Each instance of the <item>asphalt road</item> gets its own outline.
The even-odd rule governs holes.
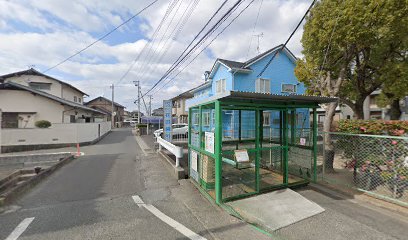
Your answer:
[[[7,211],[0,214],[0,239],[5,239],[20,229],[22,233],[17,239],[189,239],[179,231],[175,229],[161,220],[145,207],[139,207],[131,197],[137,195],[147,204],[150,204],[159,211],[166,215],[172,222],[176,221],[192,232],[208,239],[269,239],[266,235],[259,232],[250,226],[230,216],[207,201],[187,180],[177,182],[165,165],[155,154],[143,155],[132,134],[130,129],[118,129],[111,133],[95,145],[82,148],[85,155],[75,160],[58,170],[24,195]],[[27,218],[35,218],[25,227],[17,227]]]

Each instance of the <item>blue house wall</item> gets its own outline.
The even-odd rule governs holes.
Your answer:
[[[232,88],[232,73],[228,71],[228,68],[221,64],[220,64],[214,75],[213,79],[212,80],[212,87],[211,89],[214,96],[216,93],[216,83],[218,80],[225,79],[226,83],[226,91],[230,91],[235,89]]]
[[[250,70],[245,69],[241,71],[241,69],[236,70],[223,64],[218,59],[208,81],[208,87],[202,87],[194,92],[194,98],[187,100],[187,105],[190,106],[203,101],[212,96],[216,95],[216,82],[224,78],[226,82],[226,91],[240,91],[255,92],[256,79],[273,54],[272,52],[247,66]],[[280,51],[262,75],[261,78],[270,80],[270,93],[273,94],[285,95],[290,93],[282,93],[282,84],[292,84],[296,85],[296,94],[304,94],[306,90],[304,84],[299,82],[295,76],[294,71],[296,64],[293,56],[288,56],[288,51]],[[238,111],[233,111],[223,111],[222,117],[223,133],[224,138],[238,138]],[[253,138],[255,135],[255,116],[254,111],[242,111],[241,115],[242,117],[241,138]],[[270,111],[270,125],[264,127],[263,136],[269,136],[276,133],[273,129],[280,129],[280,116],[278,111]],[[301,128],[305,129],[310,128],[309,109],[296,109],[296,116],[297,120],[296,128]],[[203,131],[213,131],[214,127],[213,122],[211,125],[203,127]]]
[[[285,53],[277,54],[275,58],[264,72],[261,77],[270,80],[270,92],[273,94],[287,94],[281,92],[281,84],[297,84],[296,94],[304,94],[306,89],[305,90],[304,84],[299,82],[295,76],[294,71],[296,65]],[[239,91],[246,91],[255,92],[255,82],[259,74],[262,70],[269,60],[271,56],[261,59],[249,66],[253,71],[250,73],[235,73],[234,78],[234,90]]]

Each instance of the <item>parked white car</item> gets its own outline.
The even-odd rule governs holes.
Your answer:
[[[173,138],[179,136],[177,137],[183,136],[187,137],[188,135],[188,124],[185,124],[181,123],[179,124],[172,124],[172,134]],[[161,136],[159,137],[163,137],[163,129],[159,129],[153,132],[155,137]]]

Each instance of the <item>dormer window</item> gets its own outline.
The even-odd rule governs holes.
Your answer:
[[[51,83],[37,82],[30,82],[29,85],[31,88],[38,90],[50,90]]]

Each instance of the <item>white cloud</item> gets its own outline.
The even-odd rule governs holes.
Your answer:
[[[151,2],[147,0],[138,1],[118,0],[105,1],[95,0],[82,1],[78,0],[69,1],[61,0],[23,0],[18,2],[10,1],[0,1],[0,74],[4,74],[24,69],[33,64],[44,69],[59,62],[95,40],[96,36],[100,36],[113,28]],[[81,55],[74,58],[49,73],[82,89],[93,97],[100,95],[110,96],[109,85],[117,81],[127,70],[129,66],[147,43],[145,39],[150,39],[168,7],[168,1],[159,1],[156,5],[142,14],[138,21],[133,21],[120,30],[122,34],[128,34],[128,40],[117,44],[109,44],[104,41],[96,44]],[[305,12],[312,0],[264,0],[256,29],[252,32],[260,1],[257,0],[208,48],[214,56],[243,62],[256,54],[257,38],[251,35],[263,32],[264,36],[260,40],[260,50],[265,51],[284,42]],[[150,56],[156,61],[150,63],[144,54],[129,74],[116,88],[116,100],[131,109],[135,108],[133,102],[137,94],[132,82],[139,79],[144,93],[160,78],[217,8],[224,0],[201,0],[177,39],[168,41],[169,46],[154,47],[156,52]],[[155,94],[153,101],[154,108],[160,106],[163,99],[167,99],[202,83],[201,74],[212,67],[214,59],[202,54],[176,78]],[[299,56],[301,51],[300,38],[303,29],[299,29],[289,44],[290,49]],[[167,30],[169,34],[181,16],[189,1],[183,1],[179,11],[173,19],[173,25]],[[32,30],[20,29],[16,22],[32,27]],[[161,35],[166,30],[168,21],[162,26]],[[223,8],[223,12],[232,5],[233,1]],[[247,51],[252,38],[252,43],[248,58]],[[162,56],[163,49],[167,49],[166,55]],[[136,35],[141,31],[145,36]],[[249,2],[245,1],[240,9]],[[174,12],[167,19],[172,18]],[[158,90],[164,85],[160,84]]]

